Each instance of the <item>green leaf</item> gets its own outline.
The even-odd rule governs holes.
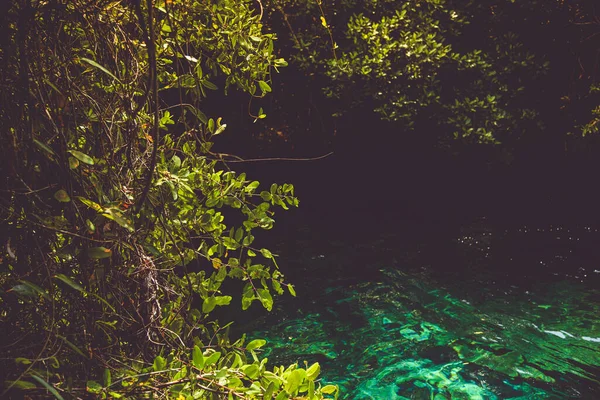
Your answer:
[[[104,386],[107,387],[111,386],[112,382],[112,380],[111,371],[107,368],[105,368],[103,376],[104,380]]]
[[[94,233],[95,231],[95,224],[94,226],[93,222],[88,219],[86,219],[85,224],[86,222],[86,226],[88,229],[89,233]]]
[[[253,340],[246,345],[246,350],[249,351],[257,349],[262,347],[267,343],[266,340],[262,339],[257,339]]]
[[[220,134],[226,129],[227,125],[228,124],[223,124],[219,126],[218,127],[214,133],[212,134],[215,135],[215,136]]]
[[[234,236],[234,239],[238,242],[242,241],[243,237],[243,233],[244,233],[243,229],[241,227],[237,229]]]
[[[79,59],[99,69],[120,83],[121,81],[112,73],[107,69],[95,61],[84,57],[83,57]]]
[[[258,82],[260,89],[264,92],[262,93],[267,93],[272,91],[272,90],[268,83],[262,80]]]
[[[263,256],[264,257],[268,259],[272,259],[273,257],[272,253],[267,249],[264,248],[260,250],[260,251]]]
[[[259,184],[260,184],[259,181],[253,181],[246,186],[244,190],[248,193],[252,192],[253,191],[257,188],[258,188]]]
[[[266,191],[262,191],[260,194],[260,197],[265,201],[270,201],[272,198],[272,196],[270,192]]]
[[[192,362],[194,366],[195,367],[201,371],[204,366],[204,358],[200,349],[199,346],[195,345],[192,354]]]
[[[297,369],[292,371],[288,377],[286,382],[284,388],[287,393],[291,395],[295,395],[306,376],[306,371],[303,369]]]
[[[186,105],[185,108],[191,112],[194,116],[200,120],[203,124],[207,124],[208,120],[207,116],[200,110],[190,105]]]
[[[269,290],[265,289],[258,289],[257,292],[258,292],[259,298],[264,308],[270,311],[272,310],[273,302],[273,300]]]
[[[57,201],[66,203],[71,201],[71,199],[67,193],[66,191],[61,189],[56,192],[55,191],[54,197]]]
[[[112,253],[112,251],[111,250],[104,247],[96,247],[92,248],[89,248],[87,251],[88,256],[93,259],[100,259],[107,258],[111,257]]]
[[[217,305],[215,297],[211,296],[204,299],[202,306],[202,312],[206,314],[210,313],[216,306]]]
[[[290,294],[294,297],[296,297],[296,293],[294,288],[293,285],[289,284],[287,284],[287,287]]]
[[[55,155],[54,151],[47,145],[41,142],[36,139],[33,139],[33,141],[39,148],[52,155]]]
[[[32,292],[34,292],[40,295],[47,300],[50,300],[50,297],[46,291],[37,285],[25,280],[20,280],[19,282],[26,287]]]
[[[317,362],[314,363],[314,364],[309,367],[306,371],[307,378],[308,380],[312,380],[316,379],[320,372],[320,364]]]
[[[66,284],[72,288],[80,292],[85,292],[85,291],[82,286],[75,282],[70,278],[63,274],[56,274],[54,277],[58,279]]]
[[[102,212],[104,211],[103,207],[91,200],[78,196],[77,199],[90,208],[91,208],[98,212]]]
[[[166,366],[166,359],[161,356],[157,356],[154,360],[153,365],[153,369],[155,372],[159,371],[163,371]]]
[[[219,88],[208,80],[202,80],[201,83],[203,86],[211,90],[216,90]]]
[[[33,374],[30,376],[41,384],[56,398],[60,400],[64,400],[62,396],[60,395],[56,389],[43,379],[37,375]]]
[[[275,383],[272,381],[271,381],[268,386],[263,396],[263,399],[271,400],[273,393],[275,389]]]
[[[86,384],[86,391],[90,393],[97,394],[101,393],[103,388],[98,382],[92,381],[87,381]]]
[[[207,367],[217,363],[217,362],[221,356],[221,353],[219,352],[214,352],[203,361],[205,361],[204,363],[205,367]]]
[[[252,234],[248,234],[247,236],[243,238],[242,244],[245,246],[249,246],[254,241],[254,237]],[[252,250],[248,250],[249,253]],[[253,252],[253,256],[255,255]],[[249,254],[250,256],[250,253]]]
[[[94,160],[88,155],[79,151],[73,150],[68,150],[69,154],[70,153],[76,158],[80,161],[86,164],[90,165],[94,165]]]
[[[230,296],[216,296],[214,297],[216,304],[216,305],[220,306],[229,305],[232,299],[232,297]]]
[[[338,389],[336,386],[332,385],[327,385],[321,388],[321,393],[326,394],[331,394],[335,393]]]
[[[255,379],[258,377],[259,373],[259,366],[255,364],[250,364],[252,365],[247,365],[243,367],[242,366],[242,371],[251,379]]]
[[[79,160],[74,157],[69,157],[68,160],[69,164],[69,168],[72,169],[76,169],[79,165]]]
[[[134,231],[131,221],[126,217],[123,214],[120,210],[113,208],[109,208],[104,210],[103,216],[112,220],[116,222],[121,226],[132,232]]]

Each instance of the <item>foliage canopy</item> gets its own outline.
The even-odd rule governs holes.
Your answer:
[[[0,199],[3,224],[0,276],[1,334],[12,341],[3,346],[8,365],[3,366],[3,394],[24,390],[31,394],[51,393],[56,398],[80,397],[92,394],[105,398],[138,398],[158,396],[173,398],[288,398],[300,395],[313,399],[337,395],[337,387],[318,384],[319,365],[270,367],[258,354],[265,341],[229,340],[227,326],[220,326],[213,316],[215,308],[236,304],[246,310],[256,302],[271,311],[274,296],[294,291],[277,266],[275,255],[255,242],[254,230],[273,228],[275,208],[287,209],[298,205],[292,184],[274,185],[260,191],[259,182],[228,169],[225,155],[211,151],[212,139],[226,130],[225,122],[202,111],[207,98],[218,89],[243,91],[256,98],[268,93],[271,71],[286,64],[273,53],[274,34],[265,33],[250,1],[121,1],[55,0],[37,2],[25,0],[12,3],[2,17],[2,36],[8,39],[0,54],[3,66],[1,102],[3,189]],[[241,293],[231,291],[227,281],[242,281]]]

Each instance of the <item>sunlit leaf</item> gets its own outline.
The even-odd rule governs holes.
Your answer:
[[[120,82],[120,81],[114,74],[104,67],[95,61],[84,57],[82,57],[79,59],[89,64],[105,73],[117,81]]]
[[[84,163],[90,165],[94,165],[94,160],[88,155],[82,152],[74,150],[68,150],[69,153],[72,154],[75,158]]]
[[[266,340],[262,339],[256,339],[254,340],[253,340],[246,345],[246,350],[251,351],[249,350],[254,350],[262,347],[266,344]]]

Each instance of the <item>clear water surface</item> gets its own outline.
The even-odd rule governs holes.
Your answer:
[[[596,250],[600,235],[589,226],[570,230],[563,227],[527,228],[493,230],[480,221],[459,230],[449,238],[425,244],[427,235],[412,240],[392,234],[382,235],[367,243],[341,239],[328,243],[307,230],[281,251],[282,257],[297,272],[299,299],[286,298],[274,312],[251,323],[252,337],[264,337],[270,343],[265,354],[271,362],[284,364],[298,361],[321,362],[323,381],[339,384],[344,399],[600,399],[600,270]]]

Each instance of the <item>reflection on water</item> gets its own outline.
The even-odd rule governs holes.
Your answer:
[[[304,304],[290,302],[276,313],[257,322],[256,326],[269,326],[268,330],[256,330],[252,336],[267,338],[270,344],[267,356],[273,362],[318,361],[322,364],[323,379],[340,385],[345,398],[352,399],[600,399],[600,291],[575,279],[530,280],[525,288],[499,280],[497,274],[481,269],[452,278],[452,265],[443,273],[425,272],[396,265],[380,269],[375,278],[351,282],[334,279],[325,285],[315,281],[304,289]],[[489,258],[492,244],[490,231],[473,229],[454,241],[472,246],[465,236],[479,243],[484,258]],[[324,263],[323,258],[333,264],[350,261],[325,255],[311,261]],[[482,262],[480,258],[467,254],[476,263]]]

